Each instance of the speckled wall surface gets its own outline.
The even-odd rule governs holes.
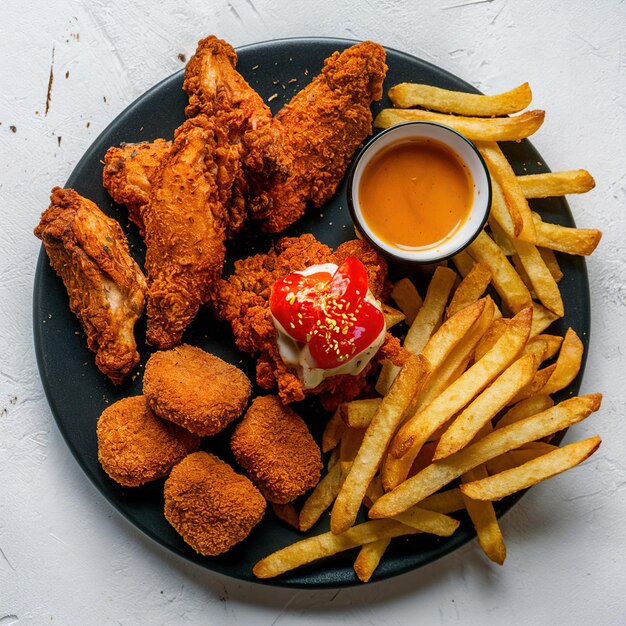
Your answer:
[[[4,0],[0,12],[0,624],[275,624],[554,623],[625,624],[626,520],[625,342],[626,134],[626,4],[617,1],[536,3],[529,0],[445,0],[441,2],[220,0],[214,2],[121,0],[30,2]],[[88,145],[121,110],[152,85],[181,67],[201,36],[215,32],[236,46],[268,39],[310,35],[372,39],[429,60],[493,94],[529,80],[537,107],[547,110],[547,121],[532,141],[553,169],[587,168],[596,177],[597,189],[569,201],[578,224],[605,230],[600,247],[588,262],[592,302],[592,340],[582,392],[601,391],[606,395],[601,411],[568,433],[568,441],[600,433],[605,441],[598,453],[568,475],[536,487],[501,522],[509,553],[503,569],[487,562],[474,542],[427,568],[376,585],[339,591],[276,591],[227,579],[180,560],[146,538],[116,513],[91,486],[64,444],[48,409],[35,364],[31,325],[32,285],[39,243],[31,234],[53,185],[63,183]]]

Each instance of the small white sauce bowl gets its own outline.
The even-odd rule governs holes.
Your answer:
[[[465,249],[478,235],[487,221],[491,204],[491,183],[487,167],[475,145],[458,132],[441,124],[430,122],[406,122],[389,128],[375,135],[362,149],[356,158],[351,170],[348,181],[348,203],[352,218],[357,229],[369,243],[385,255],[399,261],[429,264],[445,260]],[[367,166],[374,157],[390,146],[421,139],[435,140],[445,145],[454,152],[469,171],[473,182],[473,198],[469,214],[466,220],[451,236],[432,246],[417,250],[402,250],[380,239],[371,229],[362,215],[359,193],[361,178]]]

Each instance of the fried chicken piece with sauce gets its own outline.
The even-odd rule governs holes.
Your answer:
[[[283,405],[278,397],[274,396],[256,397],[243,419],[237,426],[231,438],[231,449],[237,461],[244,469],[268,501],[278,504],[284,504],[292,501],[314,487],[319,481],[322,466],[320,449],[313,439],[305,422],[290,408]]]
[[[269,307],[271,288],[276,280],[294,271],[300,271],[314,264],[333,263],[339,264],[349,256],[353,256],[362,261],[367,270],[370,289],[374,297],[384,300],[388,294],[387,265],[384,259],[364,241],[356,240],[344,243],[334,252],[309,233],[298,237],[280,239],[272,250],[265,254],[260,254],[235,262],[235,274],[218,282],[212,304],[218,316],[231,324],[237,347],[246,353],[257,356],[257,382],[263,389],[271,389],[277,386],[280,398],[285,404],[302,400],[306,394],[321,394],[321,401],[325,408],[332,410],[341,403],[357,397],[367,386],[367,375],[381,359],[387,359],[401,364],[403,354],[399,342],[388,333],[385,342],[370,364],[358,375],[339,375],[328,378],[312,390],[306,390],[296,371],[286,366],[282,360],[276,342],[276,333]]]
[[[96,353],[95,364],[114,384],[120,384],[139,361],[133,328],[145,308],[146,280],[140,269],[130,255],[127,241],[119,224],[107,216],[91,201],[81,196],[75,190],[56,187],[52,190],[50,206],[43,214],[34,234],[42,240],[52,266],[61,278],[68,292],[71,310],[80,320],[86,334],[89,349]]]
[[[164,513],[167,520],[189,545],[199,554],[213,556],[226,552],[233,546],[246,538],[263,517],[266,506],[265,499],[248,478],[235,472],[229,465],[212,454],[204,452],[195,452],[176,465],[165,483],[164,492]]]
[[[251,389],[251,383],[245,374],[235,366],[199,348],[187,344],[183,344],[170,350],[157,352],[151,355],[146,365],[143,380],[144,393],[152,410],[159,416],[202,436],[214,435],[242,414],[248,402]]]
[[[144,207],[148,202],[154,179],[159,166],[171,148],[171,142],[163,139],[157,139],[153,142],[131,143],[125,143],[118,147],[111,147],[104,156],[103,185],[116,203],[126,206],[129,212],[129,219],[139,227],[140,235],[144,236],[144,227],[142,213]]]
[[[382,86],[387,70],[384,47],[366,40],[341,52],[336,52],[326,60],[321,73],[277,114],[272,124],[246,134],[246,167],[253,171],[262,169],[263,175],[250,181],[253,188],[250,209],[252,216],[263,220],[263,228],[270,232],[280,232],[302,216],[308,203],[318,208],[334,195],[356,150],[372,131],[371,102],[382,98]],[[273,167],[275,173],[267,172],[268,163]]]
[[[230,142],[229,132],[241,123],[242,112],[232,112],[211,118],[201,115],[186,121],[178,130],[171,150],[157,171],[149,202],[143,211],[145,228],[146,256],[145,265],[148,281],[148,323],[147,340],[153,345],[165,349],[180,343],[184,331],[213,291],[214,282],[221,276],[225,253],[225,238],[242,226],[244,216],[242,206],[235,206],[231,201],[233,183],[240,174],[240,147]]]
[[[200,437],[166,420],[161,419],[152,412],[144,396],[135,396],[122,399],[106,408],[99,418],[97,426],[98,458],[105,472],[114,480],[123,486],[134,487],[167,476],[173,467],[191,453],[199,449]]]

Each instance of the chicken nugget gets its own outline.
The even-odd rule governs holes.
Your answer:
[[[134,487],[168,475],[171,469],[188,454],[198,449],[200,442],[200,438],[175,424],[159,418],[150,409],[144,396],[136,396],[122,399],[105,409],[99,418],[97,426],[98,458],[105,472],[115,481],[125,486]]]
[[[152,410],[159,416],[175,423],[200,436],[214,435],[242,414],[247,404],[251,388],[251,383],[245,374],[236,367],[201,349],[186,344],[182,344],[174,348],[153,354],[146,364],[143,385],[144,393]]]
[[[281,504],[290,502],[313,487],[318,483],[322,466],[320,449],[311,435],[304,421],[292,409],[283,405],[277,396],[265,396],[254,399],[241,423],[236,428],[231,439],[231,449],[237,461],[246,471],[267,499],[272,503]]]
[[[164,512],[167,520],[189,545],[201,555],[212,556],[225,552],[248,536],[264,515],[266,504],[265,499],[248,478],[235,472],[229,465],[213,455],[205,452],[196,452],[188,456],[173,469],[165,484],[164,492],[165,498]]]

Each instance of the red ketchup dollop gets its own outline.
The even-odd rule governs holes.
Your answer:
[[[323,369],[332,369],[343,365],[377,341],[385,327],[384,317],[380,309],[371,302],[371,293],[368,299],[368,280],[366,268],[356,257],[348,257],[333,274],[323,271],[310,274],[292,273],[274,283],[270,298],[270,310],[275,320],[294,341],[307,346],[316,367]]]

